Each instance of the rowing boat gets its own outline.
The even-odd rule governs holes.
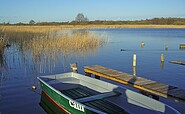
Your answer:
[[[44,106],[51,110],[50,112],[59,114],[59,112],[63,113],[72,114],[104,114],[108,113],[113,114],[134,114],[138,113],[155,114],[181,114],[177,110],[170,106],[161,102],[148,97],[116,84],[112,84],[112,83],[101,80],[97,80],[97,79],[73,72],[60,74],[44,76],[37,77],[40,82],[41,88],[42,88],[41,101],[42,106]]]

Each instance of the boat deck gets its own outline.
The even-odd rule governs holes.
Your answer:
[[[113,114],[129,114],[126,111],[118,106],[115,106],[117,105],[110,103],[108,100],[107,102],[104,98],[100,99],[102,98],[97,98],[99,95],[93,93],[84,89],[77,87],[78,88],[73,88],[65,90],[61,90],[60,92],[73,99],[78,101],[82,101],[81,103],[92,108],[102,111],[106,113]],[[93,96],[97,96],[96,97],[95,99],[91,99],[86,101],[85,102],[80,99],[95,97]]]
[[[94,94],[90,92],[78,87],[79,88],[75,88],[64,90],[59,91],[61,92],[65,95],[73,99],[77,99],[87,97],[94,95]]]

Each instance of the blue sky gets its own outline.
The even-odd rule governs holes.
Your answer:
[[[47,21],[48,22],[53,21],[57,22],[66,21],[73,21],[78,13],[82,13],[90,19],[88,20],[133,20],[150,19],[156,17],[176,17],[185,18],[185,0],[0,0],[0,22],[6,22],[15,23],[22,22],[27,23],[32,19],[36,21],[37,22]]]

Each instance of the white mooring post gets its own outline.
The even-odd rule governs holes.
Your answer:
[[[136,54],[134,54],[133,57],[133,67],[136,67]]]
[[[134,54],[133,57],[133,76],[136,76],[136,54]]]

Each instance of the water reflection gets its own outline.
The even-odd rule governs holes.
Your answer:
[[[160,64],[160,68],[163,69],[164,69],[164,61],[161,61]]]
[[[3,72],[6,67],[6,65],[4,59],[4,52],[5,44],[4,46],[5,42],[2,36],[1,36],[0,37],[0,102],[2,98],[2,94],[1,96],[2,92],[1,93],[2,83],[4,79],[4,77]],[[1,34],[0,32],[0,36]]]
[[[2,67],[4,66],[3,56],[4,50],[1,46],[0,48],[0,68],[2,71]]]

